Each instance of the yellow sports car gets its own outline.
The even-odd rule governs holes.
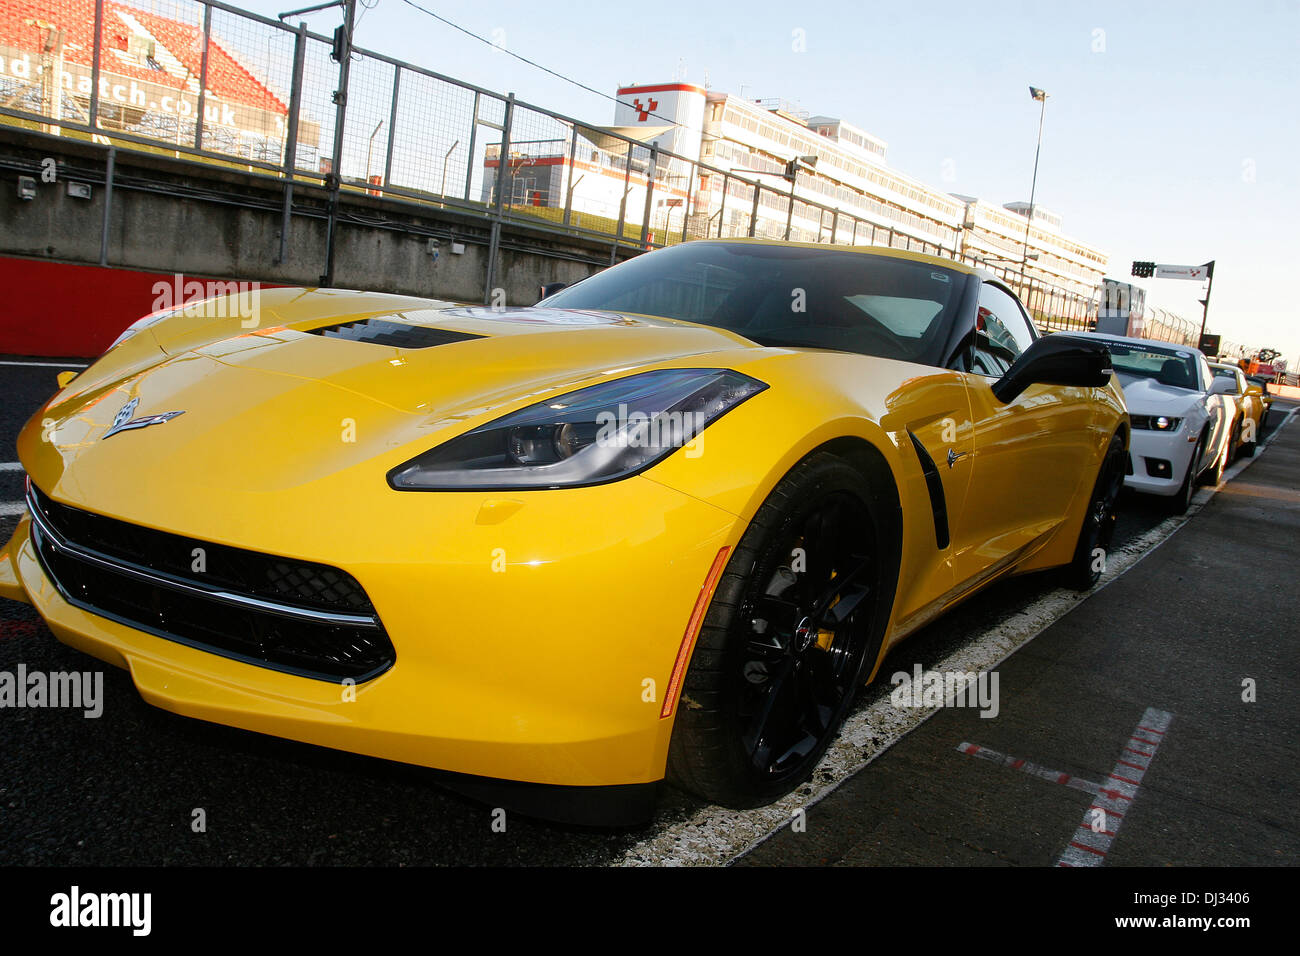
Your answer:
[[[518,309],[477,308],[391,295],[296,289],[264,291],[250,316],[218,300],[146,317],[50,400],[21,432],[17,450],[28,477],[28,510],[0,558],[0,594],[32,603],[61,641],[129,671],[145,701],[182,715],[447,771],[454,787],[552,818],[611,824],[646,819],[665,778],[709,800],[741,808],[775,800],[806,780],[892,644],[999,576],[1063,565],[1075,586],[1091,587],[1102,565],[1127,458],[1128,416],[1103,346],[1058,334],[1040,338],[1016,298],[994,278],[942,258],[880,248],[701,240],[645,254]]]

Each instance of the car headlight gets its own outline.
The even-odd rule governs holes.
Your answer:
[[[768,386],[740,373],[723,369],[667,369],[647,372],[573,391],[529,406],[477,428],[417,456],[388,473],[389,485],[398,490],[508,490],[580,486],[612,481],[635,474],[696,439],[711,422]]]
[[[1183,419],[1178,417],[1139,415],[1131,415],[1131,424],[1135,429],[1165,431],[1170,432],[1177,431]]]

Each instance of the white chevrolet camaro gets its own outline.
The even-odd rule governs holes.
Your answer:
[[[1167,497],[1175,513],[1185,513],[1198,483],[1218,484],[1229,459],[1234,410],[1226,397],[1213,390],[1214,375],[1204,355],[1197,349],[1168,342],[1090,333],[1067,333],[1074,337],[1103,341],[1110,351],[1113,368],[1122,386],[1132,425],[1128,467],[1124,485],[1138,492]]]

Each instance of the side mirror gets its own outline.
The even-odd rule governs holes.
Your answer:
[[[564,282],[552,282],[554,283],[543,284],[540,288],[540,297],[539,301],[559,292],[568,287],[569,284]]]
[[[1216,377],[1211,384],[1210,393],[1218,395],[1238,395],[1236,382],[1232,379],[1223,377]]]
[[[1112,369],[1109,351],[1103,344],[1072,338],[1065,334],[1055,333],[1038,339],[1020,355],[1008,370],[992,387],[995,397],[1004,404],[1010,403],[1032,384],[1042,384],[1081,387],[1101,387],[1107,385]]]
[[[1257,385],[1251,385],[1247,387],[1246,393],[1247,395],[1262,396],[1264,393],[1262,388]]]

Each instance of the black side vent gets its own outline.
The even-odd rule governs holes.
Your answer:
[[[324,337],[371,343],[403,349],[421,349],[481,338],[480,335],[375,319],[368,319],[312,329],[310,332]]]
[[[931,502],[937,547],[941,550],[947,548],[950,542],[950,537],[945,495],[939,472],[932,458],[918,438],[909,429],[908,434],[916,451],[926,482]]]

